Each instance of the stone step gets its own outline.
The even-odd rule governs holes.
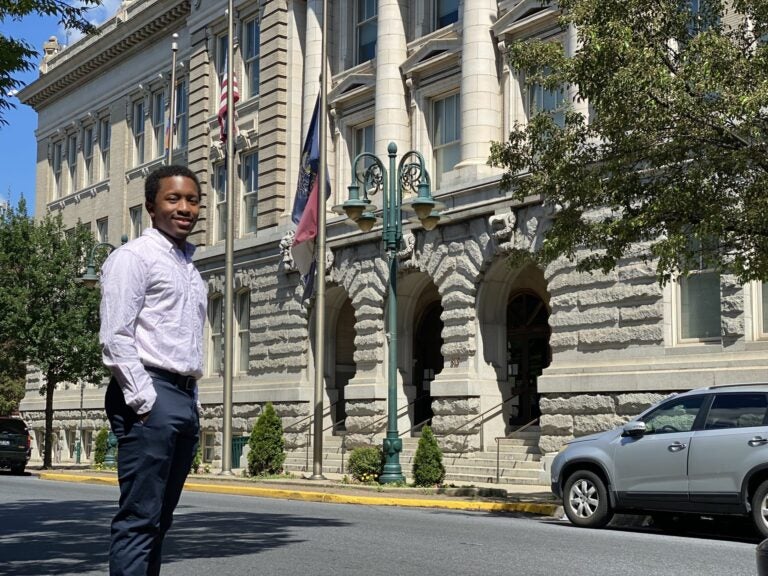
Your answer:
[[[474,475],[482,477],[496,477],[496,467],[490,467],[454,466],[446,469],[446,474],[457,475]],[[521,477],[538,478],[540,474],[541,468],[536,468],[503,467],[499,469],[499,476],[512,476]]]

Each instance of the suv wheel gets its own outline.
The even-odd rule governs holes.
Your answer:
[[[613,514],[611,509],[605,484],[599,476],[589,470],[578,470],[568,477],[564,487],[564,499],[563,506],[568,519],[577,526],[597,528],[605,526],[612,518]]]
[[[763,538],[768,538],[768,480],[764,480],[758,487],[754,493],[751,500],[752,516],[753,521],[757,529]]]

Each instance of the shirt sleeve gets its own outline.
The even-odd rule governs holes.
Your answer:
[[[125,249],[117,249],[109,257],[102,268],[101,281],[101,308],[100,342],[102,346],[103,363],[108,367],[122,389],[126,404],[140,415],[149,412],[154,405],[156,394],[152,380],[140,360],[135,334],[137,320],[144,303],[144,297],[147,284],[147,274],[146,265],[137,254]]]

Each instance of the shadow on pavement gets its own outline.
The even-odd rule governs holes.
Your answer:
[[[107,556],[110,520],[115,511],[115,503],[106,501],[72,501],[64,503],[36,500],[3,504],[2,517],[19,519],[11,525],[0,520],[0,576],[48,576],[92,572],[107,572]],[[240,512],[206,512],[178,513],[164,545],[163,557],[164,563],[182,559],[221,557],[249,554],[290,545],[300,541],[291,535],[293,528],[310,526],[319,528],[341,526],[346,523],[330,519],[322,520],[293,515]],[[182,504],[176,511],[181,512],[185,508]]]

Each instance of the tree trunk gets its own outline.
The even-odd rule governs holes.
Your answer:
[[[43,460],[43,469],[52,469],[52,464],[53,410],[53,400],[56,383],[54,374],[51,372],[46,373],[46,396],[45,419],[45,438]]]

